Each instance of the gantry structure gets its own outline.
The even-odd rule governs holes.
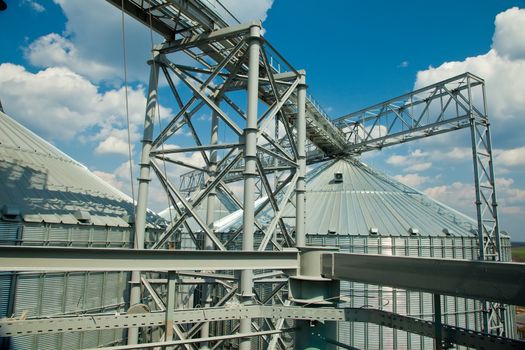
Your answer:
[[[518,348],[524,344],[506,337],[511,326],[504,324],[506,305],[525,305],[523,281],[525,270],[520,264],[502,263],[492,151],[484,81],[473,74],[466,73],[344,116],[332,121],[314,99],[307,95],[306,72],[295,68],[264,37],[260,22],[228,24],[235,20],[229,11],[221,7],[213,8],[203,0],[106,0],[165,39],[152,49],[136,212],[135,250],[16,247],[0,247],[0,265],[4,271],[26,271],[83,270],[131,271],[130,307],[141,304],[143,290],[147,290],[157,307],[153,312],[59,318],[51,320],[13,320],[0,323],[0,330],[4,336],[111,328],[128,328],[128,345],[114,348],[127,349],[183,346],[189,350],[197,342],[201,348],[219,348],[227,340],[238,339],[239,349],[252,349],[254,338],[262,338],[269,349],[288,347],[284,335],[294,331],[296,349],[346,347],[337,341],[335,323],[339,321],[370,322],[434,338],[436,350],[452,343],[471,347]],[[307,247],[305,237],[305,174],[307,165],[339,157],[354,157],[366,152],[460,129],[468,129],[471,135],[479,245],[479,261],[448,261],[432,259],[371,256],[338,253],[336,248]],[[423,321],[378,310],[338,308],[338,280],[349,280],[429,292],[434,294],[435,322]],[[482,300],[485,305],[484,332],[476,332],[441,324],[441,295],[453,295]],[[144,246],[149,187],[153,175],[159,180],[176,215],[151,247]],[[187,275],[207,281],[202,290],[203,309],[181,309],[175,298],[176,285]],[[242,226],[226,236],[215,231],[215,211],[224,197],[243,211]],[[178,109],[165,125],[161,125],[158,88],[160,81],[166,81]],[[158,295],[147,278],[150,272],[165,272],[166,295]],[[140,327],[164,327],[159,341],[146,343]],[[239,320],[229,330],[229,334],[212,334],[213,322]],[[176,146],[174,139],[184,129],[191,137],[193,145]],[[196,250],[177,249],[182,235],[188,235]],[[264,208],[274,213],[270,222],[258,223],[257,214]],[[254,284],[266,281],[270,287],[266,296],[255,292]],[[172,176],[174,167],[190,169],[182,176],[180,186]],[[196,121],[205,110],[210,115],[206,128],[196,126]],[[193,153],[202,160],[199,166],[177,155]],[[294,218],[284,217],[284,208],[290,202],[295,206]],[[214,303],[210,295],[222,289],[221,299]],[[257,191],[265,195],[256,207]],[[284,286],[288,291],[288,299],[281,296]],[[232,187],[242,181],[242,191]]]

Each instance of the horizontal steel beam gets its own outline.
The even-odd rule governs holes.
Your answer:
[[[136,327],[165,326],[165,312],[153,312],[141,314],[102,314],[66,317],[50,317],[21,320],[13,319],[0,319],[0,337],[5,337],[36,334],[61,333],[66,332],[98,330]],[[178,310],[173,311],[173,324],[195,323],[207,321],[220,321],[247,318],[269,318],[276,319],[285,318],[318,321],[341,321],[345,319],[344,309],[327,308],[308,308],[292,306],[271,306],[252,305],[252,306],[234,307],[206,308]]]
[[[23,246],[0,246],[0,271],[177,271],[200,270],[231,270],[254,269],[298,269],[298,252],[294,250],[279,252],[208,251],[168,250],[151,250],[90,248],[27,247]]]
[[[325,277],[373,284],[446,295],[497,302],[514,305],[525,305],[525,264],[498,262],[440,259],[431,259],[415,257],[402,257],[366,254],[334,253],[332,254],[324,254],[322,258],[323,273]]]
[[[250,27],[255,26],[262,26],[261,21],[253,21],[245,23],[218,29],[212,32],[206,32],[178,40],[166,42],[157,46],[156,49],[163,53],[168,53],[185,49],[205,44],[212,41],[216,42],[235,36],[241,36],[249,33]]]
[[[364,322],[376,324],[390,328],[397,329],[431,338],[435,338],[435,326],[434,322],[401,315],[381,310],[357,308],[349,308],[345,310],[345,320],[351,322]],[[508,338],[501,337],[472,330],[446,325],[442,325],[442,338],[445,343],[455,344],[465,346],[469,348],[499,350],[516,350],[525,348],[525,342]]]
[[[293,306],[272,306],[252,305],[252,306],[179,310],[173,312],[173,324],[194,323],[209,321],[215,321],[232,320],[244,318],[259,318],[307,320],[314,322],[334,321],[361,322],[371,323],[420,335],[433,338],[435,334],[435,327],[433,322],[400,315],[380,310],[361,308],[313,308]],[[142,314],[92,315],[69,317],[21,320],[5,319],[0,320],[0,337],[20,336],[24,335],[56,333],[138,327],[165,326],[165,312],[154,312]],[[525,342],[495,336],[470,330],[444,325],[443,330],[443,339],[447,342],[474,348],[487,349],[524,349]]]

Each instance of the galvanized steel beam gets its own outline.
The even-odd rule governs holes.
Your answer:
[[[367,254],[335,253],[322,255],[323,276],[337,279],[360,282],[439,294],[491,301],[514,305],[525,305],[525,264],[461,260],[433,259],[414,257],[404,257]]]
[[[249,306],[180,310],[173,310],[173,324],[191,323],[209,321],[233,320],[247,317],[256,318],[308,320],[315,323],[329,321],[366,322],[401,330],[431,338],[435,338],[435,326],[434,322],[404,316],[381,310],[361,308],[312,308],[293,306],[270,306],[253,305]],[[165,325],[165,312],[153,312],[142,314],[97,315],[22,320],[8,319],[0,319],[0,336],[5,337],[38,334],[46,334],[81,331],[114,329],[132,327],[149,327]],[[481,349],[504,349],[515,350],[524,348],[525,342],[491,335],[461,328],[443,325],[442,330],[442,338],[445,343],[454,344]],[[187,343],[185,339],[180,344]],[[194,339],[199,342],[203,339]],[[140,344],[145,346],[149,344]]]
[[[345,320],[351,322],[364,322],[371,323],[416,334],[430,338],[434,338],[436,334],[434,322],[414,318],[380,310],[356,308],[348,308],[346,311]],[[446,344],[455,344],[465,346],[471,348],[490,350],[516,350],[525,348],[525,342],[509,338],[506,338],[476,331],[447,325],[442,325],[441,332],[442,341]]]
[[[262,265],[268,269],[288,269],[295,270],[298,266],[298,253],[294,250],[278,252],[209,251],[167,250],[152,250],[85,248],[39,247],[13,246],[0,246],[0,271],[156,271],[220,270],[260,269]]]

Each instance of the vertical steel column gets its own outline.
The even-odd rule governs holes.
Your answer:
[[[336,307],[340,293],[340,281],[322,277],[322,266],[320,263],[323,254],[334,252],[339,248],[327,247],[317,247],[309,246],[299,248],[300,254],[300,267],[298,275],[289,277],[289,297],[295,304],[310,308],[321,307]],[[337,321],[323,321],[325,322],[314,321],[296,320],[296,327],[294,345],[294,349],[299,350],[337,350]]]
[[[243,251],[254,251],[254,233],[255,213],[254,206],[255,182],[257,173],[256,169],[257,145],[258,96],[259,78],[259,63],[261,39],[260,33],[261,27],[257,25],[250,26],[250,34],[248,39],[249,49],[249,58],[247,100],[247,119],[244,134],[245,139],[244,152],[245,165],[244,174],[243,219],[243,230],[242,247]],[[253,270],[242,270],[241,275],[240,299],[243,304],[250,304],[253,294]],[[251,318],[240,319],[240,326],[239,330],[241,334],[251,332]],[[239,342],[239,350],[248,350],[252,347],[250,338],[241,338]]]
[[[442,324],[441,301],[441,294],[433,294],[434,317],[435,336],[434,341],[435,346],[435,350],[443,350],[444,347],[442,333]]]
[[[306,145],[306,118],[305,114],[306,104],[306,77],[304,71],[300,71],[301,76],[297,92],[297,104],[298,108],[297,115],[297,137],[298,169],[299,173],[296,185],[296,247],[303,247],[306,245],[305,218],[305,204],[306,198],[305,193],[306,153],[305,149]]]
[[[472,149],[476,202],[477,225],[479,245],[479,260],[501,261],[502,257],[499,228],[497,209],[496,187],[494,173],[491,140],[488,118],[487,117],[486,98],[484,85],[482,86],[483,100],[483,116],[477,118],[473,112],[472,97],[471,77],[467,76],[470,122],[470,126]],[[484,307],[483,322],[483,328],[485,332],[500,335],[504,335],[511,325],[505,325],[505,307],[495,303],[483,302]],[[490,196],[486,195],[490,191]]]
[[[213,225],[215,220],[216,191],[214,187],[207,196],[207,201],[206,223],[210,231],[214,233],[214,229]],[[214,182],[217,168],[217,149],[210,150],[209,166],[208,168],[210,176],[209,181]],[[218,142],[218,115],[212,112],[211,127],[210,145],[216,145]],[[205,300],[205,307],[211,307],[211,297],[212,285],[208,284],[202,285],[203,297]],[[210,322],[206,322],[202,325],[200,336],[204,339],[209,337]],[[214,250],[214,244],[208,235],[204,235],[204,250]],[[200,346],[201,350],[209,349],[209,342],[203,342]],[[216,101],[217,105],[219,105],[220,101]]]
[[[500,230],[498,216],[498,208],[496,192],[496,187],[494,171],[494,165],[492,153],[492,141],[490,131],[490,124],[487,120],[485,131],[485,137],[487,144],[487,152],[489,155],[489,175],[492,182],[492,191],[491,202],[492,211],[495,223],[494,228],[494,237],[496,241],[496,252],[498,256],[498,261],[503,261],[501,243]],[[487,116],[487,104],[485,86],[483,83],[482,88],[484,115]]]
[[[174,323],[173,321],[174,317],[174,313],[176,306],[176,282],[177,276],[175,271],[168,271],[167,282],[166,317],[165,341],[169,341],[173,340],[174,329]]]
[[[154,125],[157,108],[157,94],[159,67],[158,58],[159,60],[159,51],[153,51],[153,60],[149,62],[150,66],[150,76],[144,125],[144,130],[142,144],[142,152],[141,156],[138,192],[135,223],[135,234],[134,245],[135,249],[143,249],[145,233],[149,183],[150,181],[150,154],[153,138]],[[140,271],[133,271],[131,277],[130,306],[140,302]],[[138,328],[129,328],[128,333],[128,345],[138,344]]]

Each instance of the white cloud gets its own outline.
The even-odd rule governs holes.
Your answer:
[[[100,154],[115,154],[128,155],[129,153],[128,143],[124,140],[114,136],[110,136],[98,144],[95,150],[95,153]]]
[[[501,166],[506,166],[510,167],[521,166],[525,165],[525,146],[516,148],[504,150],[498,150],[494,152],[496,154],[495,158],[495,164]]]
[[[430,178],[416,174],[409,173],[411,174],[401,175],[397,175],[393,178],[402,183],[412,187],[417,187],[425,182]]]
[[[65,32],[59,34],[53,33],[38,38],[26,49],[26,56],[33,65],[40,67],[66,67],[87,77],[91,80],[97,82],[102,80],[111,81],[116,79],[123,80],[123,55],[121,17],[119,9],[102,0],[80,1],[54,0],[62,9],[67,20]],[[149,28],[126,16],[125,25],[128,74],[130,80],[147,81],[149,72],[146,62],[150,58],[151,42]],[[156,33],[153,38],[155,43],[162,42]]]
[[[432,166],[432,162],[423,162],[421,163],[416,163],[406,168],[405,167],[405,171],[410,172],[418,172],[427,170],[431,168]]]
[[[420,149],[416,149],[407,156],[396,154],[390,156],[386,161],[389,164],[398,167],[405,167],[402,169],[406,172],[418,172],[427,170],[432,167],[432,162],[424,160],[429,157],[429,153],[421,151]]]
[[[273,0],[257,0],[253,1],[239,0],[221,0],[221,2],[241,23],[253,20],[259,20],[264,21],[267,17],[268,12],[273,3]],[[220,5],[215,0],[211,0],[209,3],[218,11],[227,22],[231,24],[236,23],[235,21],[231,19],[231,16],[227,15]]]
[[[496,27],[491,49],[485,54],[473,57],[469,57],[462,61],[446,62],[436,68],[430,67],[426,70],[418,72],[414,88],[419,88],[468,71],[479,76],[485,80],[486,84],[488,111],[489,118],[493,119],[492,129],[494,138],[498,141],[510,144],[522,143],[521,131],[525,126],[525,95],[523,91],[523,81],[525,81],[525,29],[525,9],[512,8],[497,15],[495,23]],[[508,127],[512,122],[513,128]]]
[[[95,170],[93,173],[106,182],[116,188],[121,190],[121,191],[125,189],[125,187],[124,182],[119,179],[115,174],[102,171]]]
[[[38,2],[36,1],[27,0],[23,0],[22,3],[23,4],[29,5],[33,10],[40,13],[45,11],[45,7]]]
[[[423,192],[427,195],[437,200],[471,216],[475,213],[474,198],[474,185],[461,182],[455,182],[450,185],[444,185],[427,188]]]
[[[407,163],[408,161],[408,157],[399,155],[393,155],[389,157],[386,162],[389,164],[397,166],[403,165]]]
[[[57,140],[69,140],[75,137],[82,141],[91,141],[102,142],[96,150],[100,153],[107,153],[109,145],[118,146],[113,153],[119,153],[127,155],[127,127],[125,104],[125,89],[121,88],[100,92],[98,87],[81,76],[65,68],[50,68],[34,73],[27,71],[24,67],[12,64],[6,63],[0,65],[0,94],[3,98],[4,109],[24,125],[33,130],[46,139]],[[132,142],[139,141],[146,101],[144,87],[129,88],[129,112],[132,135]],[[161,106],[160,111],[163,118],[169,117],[172,111]],[[124,152],[122,142],[126,147]]]
[[[95,79],[96,80],[101,80],[105,77],[110,77],[114,75],[113,67],[99,63],[90,59],[86,59],[80,55],[76,46],[69,40],[56,33],[51,33],[37,39],[29,45],[25,52],[26,57],[32,65],[43,67],[50,67],[54,66],[67,67],[75,72]]]
[[[468,214],[474,216],[475,210],[475,199],[474,184],[470,183],[455,182],[450,185],[444,185],[432,187],[425,189],[424,193],[437,200]],[[496,183],[498,194],[499,208],[502,213],[514,215],[515,214],[525,215],[525,190],[516,186],[515,181],[511,178],[497,178]]]
[[[65,67],[84,75],[93,81],[98,82],[102,80],[109,81],[117,79],[122,80],[124,75],[121,17],[121,13],[119,9],[102,0],[80,1],[54,0],[62,9],[67,20],[65,32],[59,34],[53,33],[38,38],[26,49],[26,56],[33,65],[40,67],[52,67],[56,66]],[[149,28],[125,15],[125,28],[127,59],[128,76],[131,81],[148,81],[149,68],[146,63],[151,57],[152,44],[156,44],[162,42],[161,37],[155,33],[152,43]],[[257,19],[264,20],[274,0],[259,0],[255,1],[235,0],[223,0],[222,3],[242,22]],[[225,13],[218,4],[211,1],[210,5]]]
[[[497,15],[495,21],[496,29],[493,38],[493,48],[501,55],[510,59],[525,59],[525,37],[524,33],[525,27],[525,10],[515,7]]]

